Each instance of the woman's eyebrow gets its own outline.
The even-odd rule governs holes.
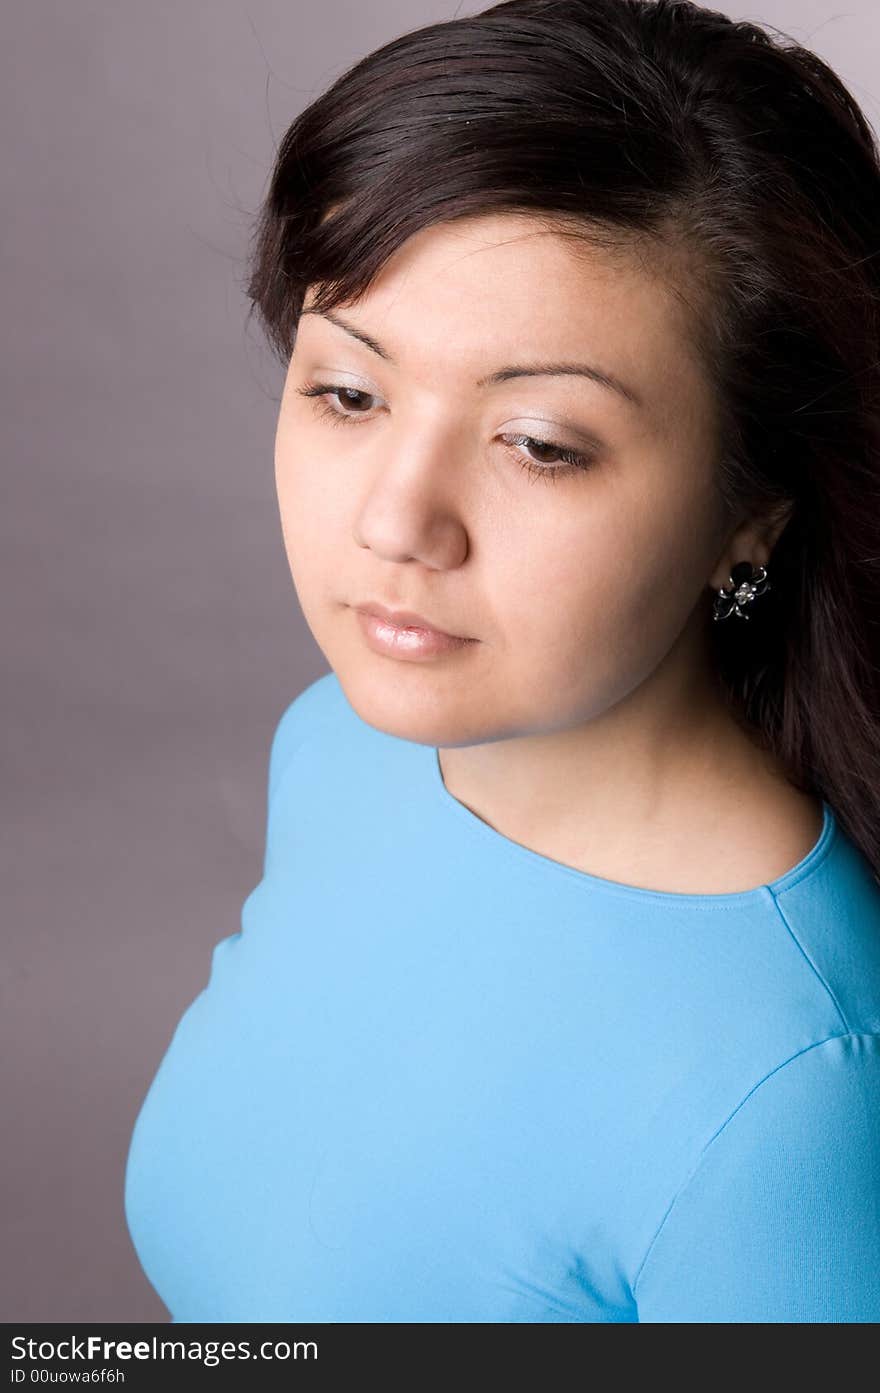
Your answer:
[[[544,365],[514,365],[501,368],[490,374],[477,380],[475,386],[480,387],[498,384],[518,377],[575,375],[584,377],[618,394],[637,408],[642,409],[645,404],[641,395],[617,377],[589,364],[577,363],[552,363]],[[301,310],[301,315],[315,314],[327,320],[358,340],[365,346],[393,366],[398,366],[390,353],[373,337],[350,324],[332,310],[322,312],[309,308]]]

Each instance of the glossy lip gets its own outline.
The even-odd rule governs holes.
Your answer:
[[[408,611],[391,611],[382,606],[364,606],[352,606],[367,645],[375,652],[391,660],[422,661],[435,659],[473,646],[477,641],[467,637],[451,635],[441,630],[410,622],[420,617]],[[405,623],[393,622],[402,619],[409,622]]]
[[[438,628],[421,615],[405,610],[393,610],[375,602],[367,602],[353,607],[360,613],[372,615],[399,629],[419,630],[428,634],[434,634],[444,638],[465,641],[466,636],[452,634]]]

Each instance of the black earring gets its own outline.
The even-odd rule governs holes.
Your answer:
[[[730,574],[730,589],[719,588],[713,607],[713,620],[722,620],[733,614],[745,619],[750,618],[745,608],[752,603],[756,597],[771,588],[764,565],[753,569],[751,562],[743,561],[734,566]]]

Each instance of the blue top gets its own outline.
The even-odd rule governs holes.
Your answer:
[[[774,882],[742,893],[690,894],[645,890],[584,873],[518,844],[491,828],[445,789],[436,749],[383,733],[358,718],[332,671],[314,682],[283,711],[271,742],[265,872],[242,906],[241,928],[214,946],[208,982],[180,1018],[135,1123],[125,1177],[125,1218],[145,1273],[177,1322],[875,1322],[880,1320],[880,885],[825,803],[823,832],[807,857]]]

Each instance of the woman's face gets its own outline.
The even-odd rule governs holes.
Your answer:
[[[276,435],[276,478],[285,545],[297,596],[310,630],[361,719],[400,738],[448,747],[569,729],[600,716],[646,681],[673,651],[677,661],[696,661],[687,643],[725,538],[722,505],[712,479],[716,432],[712,395],[687,333],[687,306],[640,259],[585,249],[516,213],[436,225],[413,236],[388,263],[367,297],[333,311],[339,322],[310,312],[307,295],[283,394]],[[373,603],[416,612],[442,631],[472,639],[454,650],[415,660],[371,647],[356,607]],[[328,385],[336,394],[303,395]]]

